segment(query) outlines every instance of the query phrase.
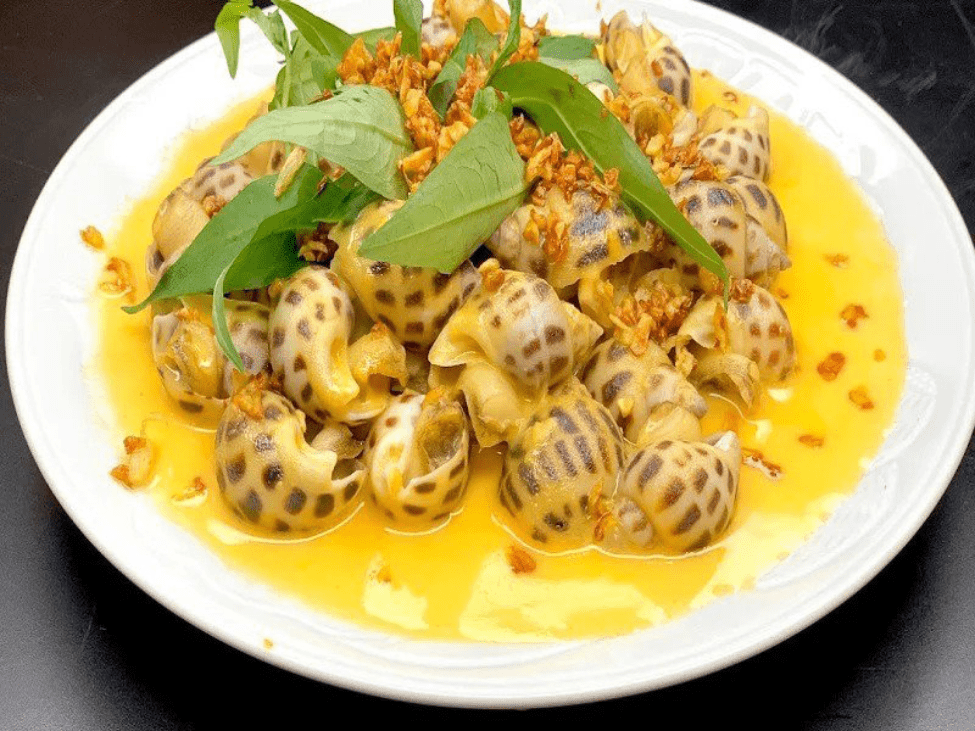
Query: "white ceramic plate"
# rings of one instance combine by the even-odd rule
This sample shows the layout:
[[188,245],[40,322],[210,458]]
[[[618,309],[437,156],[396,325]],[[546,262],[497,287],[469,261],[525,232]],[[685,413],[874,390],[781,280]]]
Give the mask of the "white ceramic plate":
[[[606,19],[622,6],[638,16],[643,10],[673,37],[692,65],[705,68],[785,112],[834,153],[880,213],[901,262],[910,357],[908,381],[894,428],[858,489],[808,543],[758,581],[753,590],[735,594],[664,626],[613,639],[530,645],[501,645],[423,642],[366,631],[309,610],[226,568],[201,542],[161,517],[148,498],[122,490],[105,474],[118,457],[99,384],[84,374],[95,348],[90,296],[102,261],[78,243],[78,230],[91,223],[109,228],[165,167],[167,149],[185,129],[203,127],[233,104],[259,92],[272,81],[277,63],[266,42],[246,26],[237,81],[230,81],[215,36],[208,36],[184,49],[143,77],[102,112],[68,151],[48,181],[25,228],[13,270],[7,306],[7,360],[16,407],[28,441],[43,474],[67,512],[102,553],[139,586],[186,620],[247,653],[307,676],[362,691],[409,700],[454,705],[526,707],[605,698],[652,689],[708,673],[755,654],[808,626],[862,587],[900,550],[934,508],[958,465],[973,425],[973,297],[975,269],[971,240],[946,188],[913,142],[874,102],[826,65],[773,34],[726,13],[694,2],[604,2]],[[378,0],[366,14],[360,2],[309,3],[325,17],[351,30],[392,24],[390,1]],[[528,2],[531,18],[548,11],[550,28],[591,32],[600,19],[591,2]],[[275,640],[271,653],[261,643],[268,635]]]

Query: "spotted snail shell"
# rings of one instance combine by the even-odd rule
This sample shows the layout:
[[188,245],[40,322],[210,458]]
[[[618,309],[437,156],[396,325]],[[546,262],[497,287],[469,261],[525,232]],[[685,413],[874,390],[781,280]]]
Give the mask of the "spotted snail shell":
[[[210,298],[200,297],[198,307],[186,307],[153,316],[152,324],[152,351],[155,364],[165,389],[185,412],[212,417],[218,416],[240,377],[217,343],[209,320]],[[226,300],[225,309],[232,340],[241,356],[246,374],[253,375],[270,371],[268,349],[268,310],[264,305]]]
[[387,517],[399,527],[425,528],[444,519],[460,507],[465,495],[469,473],[469,430],[466,416],[456,401],[449,398],[445,390],[435,390],[425,395],[408,392],[397,397],[377,419],[370,434],[365,458],[372,498]]
[[771,170],[771,160],[768,113],[764,108],[752,105],[746,117],[737,117],[730,111],[717,107],[711,107],[702,115],[699,125],[702,137],[698,148],[711,162],[724,167],[733,175],[741,175],[761,181],[767,181]]
[[644,19],[639,27],[632,23],[625,11],[620,11],[606,25],[603,34],[606,61],[610,69],[619,73],[619,85],[622,90],[635,94],[654,88],[673,96],[684,106],[689,106],[692,94],[692,77],[690,69],[683,55],[673,44],[669,38]]
[[[671,195],[691,223],[723,259],[732,277],[747,278],[765,284],[770,284],[781,271],[792,265],[786,253],[771,237],[762,224],[762,220],[749,215],[749,208],[754,210],[757,206],[751,191],[745,190],[751,200],[747,205],[737,189],[727,184],[714,181],[690,181],[677,185]],[[666,253],[670,262],[686,275],[700,274],[700,268],[679,247],[671,246]],[[782,218],[780,226],[774,215],[761,217],[768,221],[777,238],[785,224]],[[766,198],[767,204],[775,198]],[[737,188],[743,189],[739,182]]]
[[570,550],[590,545],[598,536],[601,516],[609,512],[608,499],[613,493],[625,459],[622,436],[612,416],[576,381],[561,385],[540,407],[526,427],[510,444],[505,458],[499,494],[500,503],[510,515],[515,529],[520,537],[550,551]]
[[696,421],[708,410],[705,401],[694,387],[675,369],[662,349],[653,344],[639,356],[614,339],[608,339],[596,347],[580,378],[592,396],[608,410],[629,441],[636,443],[649,422],[657,422],[663,418],[674,419],[672,413],[675,407],[686,411],[692,418],[685,421],[690,427],[690,437],[701,433]]
[[624,125],[635,140],[644,142],[658,134],[670,137],[670,144],[675,147],[680,147],[689,143],[692,137],[697,131],[698,119],[694,112],[667,95],[659,93],[642,92],[627,98],[630,109],[630,119]]
[[213,196],[226,204],[254,179],[244,166],[237,162],[229,162],[216,166],[202,165],[192,177],[184,181],[161,203],[152,225],[153,241],[147,249],[146,264],[149,281],[154,285],[162,275],[192,242],[209,220],[209,216],[202,203],[206,197]]
[[383,324],[410,350],[423,350],[431,345],[449,318],[476,289],[479,279],[472,264],[467,260],[451,274],[446,275],[429,268],[407,267],[368,260],[358,255],[358,249],[367,236],[383,225],[403,203],[396,201],[375,204],[365,209],[354,223],[337,226],[330,235],[338,244],[332,267],[352,288],[359,302],[373,320]]
[[450,22],[443,16],[432,15],[423,19],[421,26],[421,39],[423,43],[436,47],[442,47],[449,41],[456,39],[456,34]]
[[775,245],[783,252],[788,252],[788,238],[785,218],[777,199],[765,183],[745,176],[734,176],[726,179],[725,184],[738,194],[745,208],[746,215],[758,223]]
[[[553,188],[547,195],[542,205],[528,204],[521,207],[504,220],[486,245],[505,268],[532,273],[546,280],[557,290],[563,290],[588,275],[593,276],[635,252],[649,248],[650,242],[643,228],[617,198],[604,207],[586,190],[575,191],[568,201],[559,189]],[[552,259],[546,252],[546,237],[543,231],[539,242],[525,238],[525,232],[532,220],[532,212],[546,220],[552,216],[566,225],[565,250]]]
[[747,297],[743,300],[740,294],[730,300],[728,310],[724,314],[721,298],[714,296],[701,298],[691,310],[676,337],[678,351],[687,348],[696,362],[690,375],[690,381],[696,385],[713,384],[740,397],[746,405],[754,401],[759,381],[779,382],[795,368],[795,349],[791,326],[783,308],[768,291],[756,285],[748,285],[745,289]]
[[489,32],[493,34],[503,33],[509,23],[509,17],[494,0],[445,0],[442,6],[447,18],[458,35],[463,32],[468,21],[473,18],[477,18],[482,21]]
[[698,442],[663,441],[640,450],[631,457],[621,479],[615,502],[615,516],[631,544],[643,549],[658,547],[680,552],[700,550],[708,545],[728,527],[735,507],[741,460],[741,449],[737,434],[727,431]]
[[[483,287],[449,320],[430,351],[429,362],[438,367],[461,366],[476,360],[486,361],[508,375],[518,384],[533,393],[545,390],[567,378],[579,363],[579,353],[586,353],[602,331],[571,305],[562,301],[548,282],[531,274],[515,271],[494,270],[501,281],[492,288]],[[493,263],[484,264],[485,271]]]
[[309,266],[299,271],[287,280],[270,318],[270,359],[274,373],[281,378],[284,391],[304,412],[321,422],[333,419],[354,425],[373,418],[385,408],[389,400],[392,381],[406,379],[405,351],[381,325],[349,345],[355,322],[354,308],[343,283],[335,273],[319,266]]
[[[365,466],[348,447],[353,442],[346,429],[345,438],[341,438],[343,426],[328,424],[317,448],[305,440],[305,417],[284,396],[250,385],[229,403],[217,429],[215,450],[218,486],[224,499],[238,515],[251,524],[276,532],[302,532],[328,530],[342,522],[362,500]],[[337,447],[339,442],[347,446],[337,452],[327,444]]]
[[536,403],[543,394],[529,395],[504,372],[493,364],[481,359],[475,359],[460,367],[446,368],[435,366],[431,369],[430,384],[432,388],[441,387],[465,402],[477,443],[484,449],[504,442],[508,442],[520,432],[531,416]]
[[757,364],[763,380],[771,382],[782,381],[795,367],[795,350],[791,324],[781,304],[766,290],[756,285],[747,300],[731,299],[727,313],[728,345],[731,351],[744,355]]

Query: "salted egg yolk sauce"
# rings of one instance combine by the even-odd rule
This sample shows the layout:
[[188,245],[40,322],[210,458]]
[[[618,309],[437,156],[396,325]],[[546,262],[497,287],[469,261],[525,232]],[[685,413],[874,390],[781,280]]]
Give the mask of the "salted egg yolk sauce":
[[[502,461],[498,450],[483,451],[474,456],[471,482],[464,510],[439,529],[420,535],[392,531],[370,504],[329,534],[296,540],[254,535],[225,506],[215,485],[213,425],[195,422],[166,395],[150,353],[150,313],[123,314],[118,299],[102,298],[97,303],[100,346],[94,369],[106,385],[119,436],[144,433],[157,449],[156,477],[146,491],[164,514],[189,531],[233,569],[318,610],[363,626],[428,638],[488,641],[530,641],[615,635],[663,622],[732,592],[747,589],[765,571],[806,540],[856,484],[892,422],[905,377],[906,349],[897,261],[880,224],[861,195],[828,152],[782,115],[771,113],[773,165],[769,184],[786,214],[792,265],[773,286],[792,323],[799,366],[788,380],[769,389],[754,409],[744,415],[727,400],[711,395],[703,433],[732,428],[739,433],[746,453],[735,516],[726,534],[713,547],[688,556],[616,557],[592,549],[559,556],[532,551],[534,570],[515,572],[507,553],[518,541],[504,526],[496,494]],[[149,293],[142,266],[155,212],[166,195],[249,120],[256,104],[248,102],[202,131],[189,133],[173,148],[165,173],[109,234],[108,254],[128,261],[136,277],[136,302]],[[698,113],[714,102],[743,115],[753,101],[706,73],[696,74],[695,106]],[[831,353],[842,353],[846,362],[836,379],[826,380],[817,368]],[[844,317],[858,304],[866,317]],[[189,489],[198,477],[208,490]],[[256,629],[273,640],[274,627]]]

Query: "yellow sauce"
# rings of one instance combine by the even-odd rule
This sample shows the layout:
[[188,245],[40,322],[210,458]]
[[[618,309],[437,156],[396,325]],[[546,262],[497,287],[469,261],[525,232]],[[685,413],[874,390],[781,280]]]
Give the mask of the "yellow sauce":
[[[531,573],[513,574],[505,553],[516,542],[496,516],[500,455],[488,451],[477,456],[466,507],[443,528],[424,535],[404,535],[391,531],[369,505],[331,533],[301,541],[255,537],[228,511],[215,488],[212,427],[190,423],[164,392],[150,356],[148,310],[133,317],[120,312],[118,299],[103,299],[98,317],[102,346],[95,365],[106,380],[120,435],[145,433],[158,449],[157,476],[147,492],[165,514],[198,537],[231,567],[323,611],[365,626],[431,638],[495,641],[529,641],[620,634],[665,621],[731,592],[748,589],[757,577],[804,541],[856,485],[866,462],[878,449],[898,403],[906,369],[902,303],[895,255],[861,194],[827,152],[781,115],[771,114],[773,172],[769,183],[785,212],[793,267],[782,275],[774,287],[793,324],[798,355],[797,374],[765,395],[752,413],[742,416],[728,403],[712,396],[703,431],[735,427],[745,444],[782,468],[782,477],[774,482],[752,467],[743,467],[736,516],[719,544],[693,556],[630,559],[609,556],[593,550],[558,557],[533,552],[538,567]],[[136,203],[110,238],[109,253],[129,261],[137,279],[137,299],[147,293],[142,264],[154,214],[162,199],[250,118],[255,105],[246,103],[204,131],[189,133],[175,148],[165,174],[146,197]],[[708,74],[697,74],[695,93],[698,111],[715,102],[743,114],[750,100],[728,101],[728,88]],[[837,379],[826,383],[815,367],[833,351],[844,353],[847,363]],[[851,329],[839,314],[849,304],[861,304],[868,316]],[[850,401],[849,390],[863,385],[875,407],[865,411]],[[205,495],[179,499],[197,476],[209,487]],[[823,438],[821,448],[799,442],[803,435]],[[843,269],[825,257],[840,254],[849,258]]]

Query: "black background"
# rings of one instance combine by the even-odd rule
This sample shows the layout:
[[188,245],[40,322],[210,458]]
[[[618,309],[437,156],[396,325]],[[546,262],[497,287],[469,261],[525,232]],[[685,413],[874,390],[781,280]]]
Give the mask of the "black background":
[[[0,729],[185,729],[289,724],[373,723],[389,712],[401,718],[456,715],[456,711],[420,708],[328,687],[273,668],[227,647],[168,612],[129,582],[90,545],[58,505],[35,466],[15,418],[4,366],[0,388]],[[971,446],[946,495],[919,533],[877,578],[824,620],[762,655],[705,678],[665,690],[606,703],[536,712],[535,723],[572,719],[591,724],[631,723],[694,728],[737,722],[788,729],[975,729],[975,452]],[[6,283],[19,236],[36,196],[66,148],[101,109],[147,70],[210,30],[221,3],[211,0],[104,1],[100,3],[7,1],[0,5],[0,262]],[[975,0],[908,2],[762,1],[724,0],[715,3],[797,42],[844,73],[888,110],[919,144],[947,182],[971,230],[975,224]]]

